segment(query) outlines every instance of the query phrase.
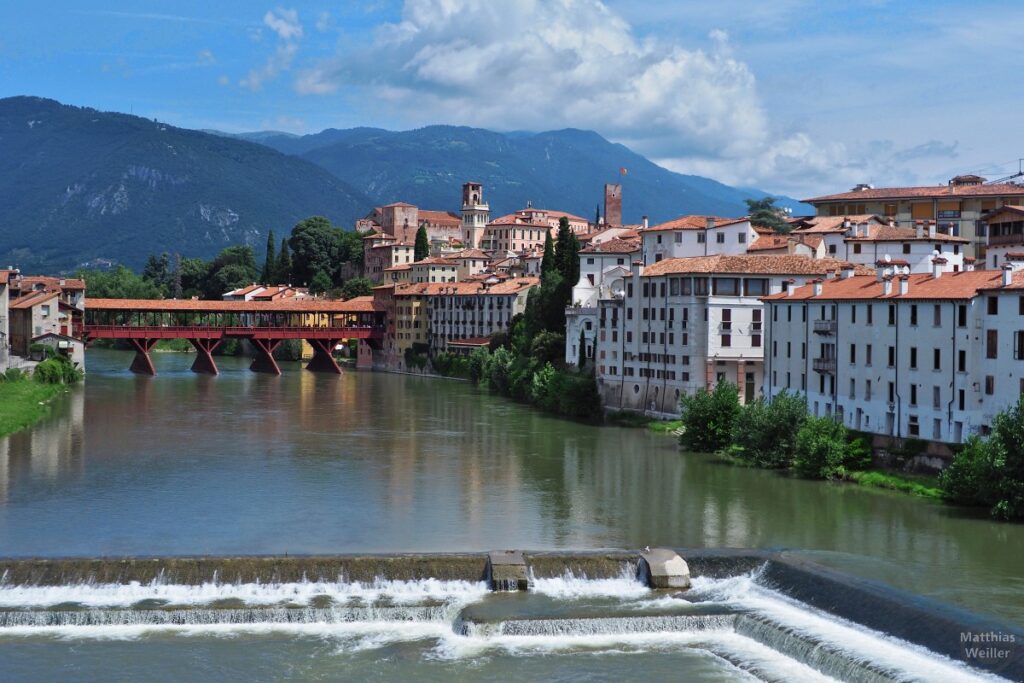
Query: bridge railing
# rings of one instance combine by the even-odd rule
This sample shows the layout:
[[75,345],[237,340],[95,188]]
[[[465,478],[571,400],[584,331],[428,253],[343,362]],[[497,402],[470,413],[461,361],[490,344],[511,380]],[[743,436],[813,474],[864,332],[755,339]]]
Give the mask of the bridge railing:
[[219,326],[215,325],[205,326],[200,325],[184,326],[162,325],[150,326],[128,325],[97,325],[85,324],[84,329],[86,335],[94,337],[137,337],[146,336],[170,338],[208,337],[212,335],[241,336],[276,336],[300,338],[304,335],[327,334],[336,334],[343,337],[347,334],[363,334],[383,331],[383,327],[378,325],[366,325],[350,324],[334,326],[279,326]]

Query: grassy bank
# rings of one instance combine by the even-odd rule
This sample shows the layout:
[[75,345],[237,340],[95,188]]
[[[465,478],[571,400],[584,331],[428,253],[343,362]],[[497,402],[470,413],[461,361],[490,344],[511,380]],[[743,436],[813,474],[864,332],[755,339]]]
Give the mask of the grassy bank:
[[848,473],[847,480],[863,486],[897,491],[925,498],[939,500],[943,499],[942,491],[939,487],[938,477],[934,476],[889,472],[882,470],[869,470]]
[[671,435],[682,426],[682,420],[662,420],[637,413],[625,411],[608,412],[604,419],[608,425],[632,428],[645,428],[657,433]]
[[0,382],[0,438],[33,424],[45,415],[49,409],[49,402],[57,395],[66,391],[66,386],[59,384],[46,384],[25,379],[21,380]]

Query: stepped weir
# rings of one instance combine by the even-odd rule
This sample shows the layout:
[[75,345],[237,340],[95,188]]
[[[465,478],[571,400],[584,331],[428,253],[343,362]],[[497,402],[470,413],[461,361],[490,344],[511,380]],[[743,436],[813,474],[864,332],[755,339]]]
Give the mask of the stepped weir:
[[[268,557],[214,557],[19,559],[0,560],[0,638],[57,632],[64,638],[113,628],[191,633],[209,629],[259,629],[346,628],[393,630],[402,624],[415,625],[431,638],[481,647],[539,647],[542,643],[595,648],[594,643],[648,643],[699,650],[761,680],[787,680],[795,668],[847,681],[948,680],[1024,680],[1024,630],[773,551],[654,549],[641,552],[623,550]],[[965,645],[964,634],[1000,634],[1006,643],[1006,656],[980,657]]]

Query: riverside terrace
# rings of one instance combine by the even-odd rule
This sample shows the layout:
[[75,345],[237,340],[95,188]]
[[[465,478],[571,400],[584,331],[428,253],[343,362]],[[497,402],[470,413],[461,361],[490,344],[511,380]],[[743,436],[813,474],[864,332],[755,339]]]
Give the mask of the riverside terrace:
[[95,299],[88,299],[81,338],[88,342],[97,339],[127,339],[137,352],[130,369],[139,374],[156,375],[149,353],[159,339],[188,339],[196,349],[198,355],[191,369],[198,373],[219,374],[211,353],[226,339],[247,339],[257,351],[250,370],[278,374],[282,372],[271,354],[283,340],[304,339],[313,347],[314,355],[307,366],[308,370],[339,373],[340,369],[331,352],[342,340],[359,339],[361,344],[376,345],[383,336],[384,311],[374,304],[372,297],[358,297],[347,301],[292,299],[266,302],[244,301]]

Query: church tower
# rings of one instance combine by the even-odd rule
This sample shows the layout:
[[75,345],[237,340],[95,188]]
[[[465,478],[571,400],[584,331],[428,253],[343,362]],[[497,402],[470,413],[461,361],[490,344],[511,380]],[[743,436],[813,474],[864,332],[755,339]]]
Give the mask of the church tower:
[[465,248],[479,248],[486,226],[489,221],[489,205],[484,201],[482,184],[474,182],[467,182],[463,186],[462,211],[462,235]]

